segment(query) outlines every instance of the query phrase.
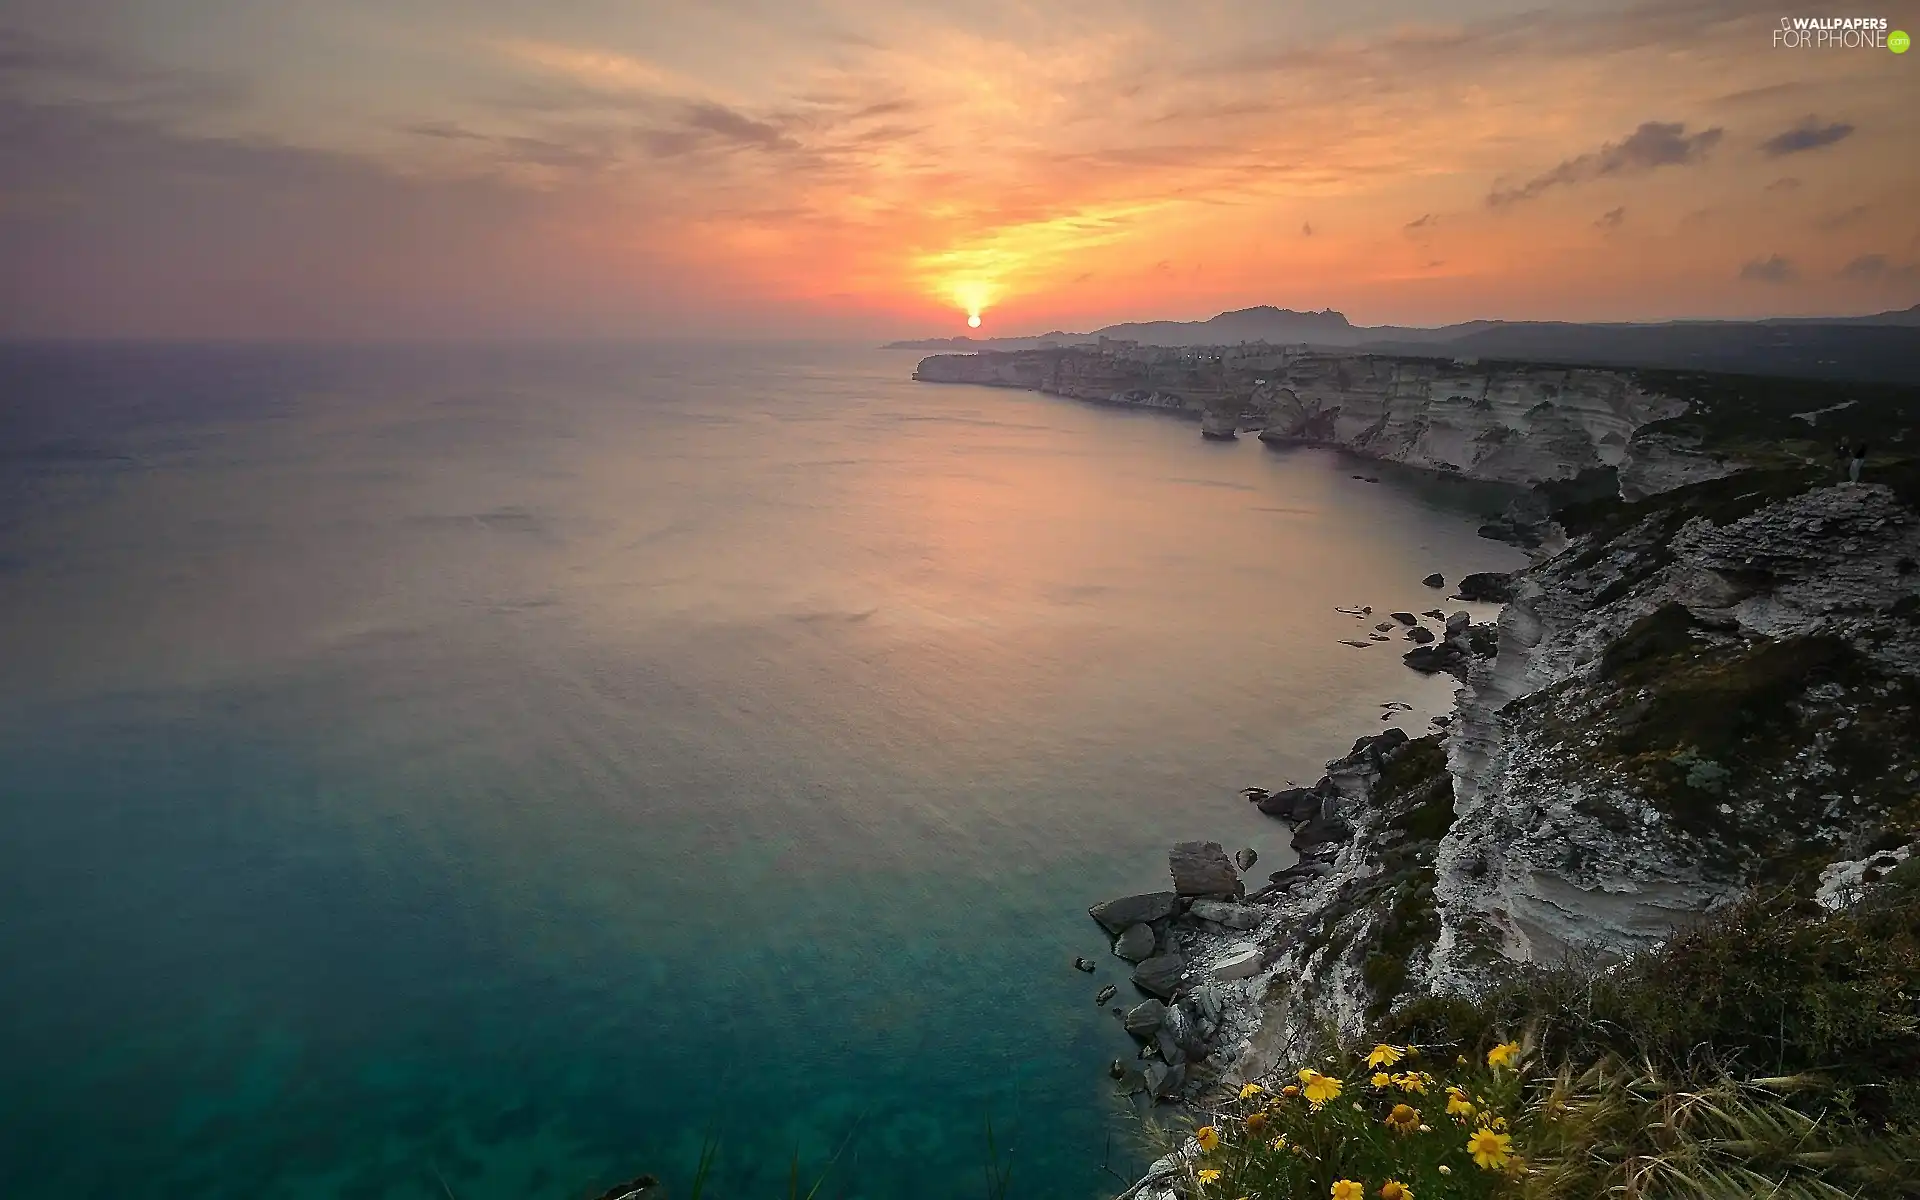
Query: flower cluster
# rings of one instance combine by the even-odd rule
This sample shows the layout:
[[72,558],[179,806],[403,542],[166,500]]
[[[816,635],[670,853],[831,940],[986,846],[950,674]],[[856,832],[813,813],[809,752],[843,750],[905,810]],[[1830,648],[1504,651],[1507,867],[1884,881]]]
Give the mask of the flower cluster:
[[[1321,1195],[1329,1200],[1401,1200],[1515,1196],[1529,1169],[1517,1146],[1525,1133],[1526,1060],[1519,1043],[1505,1041],[1485,1052],[1483,1069],[1461,1057],[1454,1068],[1435,1073],[1419,1068],[1425,1060],[1418,1046],[1381,1044],[1351,1061],[1348,1071],[1303,1066],[1282,1087],[1246,1082],[1210,1123],[1194,1130],[1196,1196],[1205,1200],[1294,1200]],[[1422,1113],[1429,1103],[1445,1111],[1429,1120]],[[1351,1093],[1352,1103],[1333,1103]]]

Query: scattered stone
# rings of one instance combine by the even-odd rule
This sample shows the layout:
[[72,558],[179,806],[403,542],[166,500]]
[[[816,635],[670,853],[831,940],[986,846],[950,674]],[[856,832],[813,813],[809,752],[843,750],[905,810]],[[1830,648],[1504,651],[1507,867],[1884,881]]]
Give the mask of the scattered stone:
[[1250,978],[1262,969],[1262,953],[1259,947],[1250,943],[1242,943],[1230,949],[1228,955],[1214,966],[1211,973],[1215,980],[1224,982]]
[[1391,640],[1386,634],[1374,632],[1368,635],[1370,641],[1381,642]]
[[1452,720],[1450,716],[1442,714],[1430,718],[1430,723],[1439,728],[1446,728],[1451,725]]
[[1429,630],[1423,627],[1415,627],[1407,632],[1407,638],[1419,644],[1424,645],[1435,641],[1435,635]]
[[1393,623],[1389,622],[1382,622],[1375,625],[1375,630],[1381,632],[1387,632],[1394,628]]
[[1258,860],[1258,852],[1249,847],[1236,852],[1234,859],[1235,864],[1239,871],[1244,872],[1251,870]]
[[1123,930],[1114,943],[1113,954],[1129,962],[1138,963],[1152,956],[1156,945],[1155,935],[1151,927],[1144,923],[1136,923]]
[[1242,931],[1257,928],[1265,916],[1263,910],[1251,905],[1215,900],[1202,899],[1194,901],[1189,915],[1200,920],[1209,921],[1227,928]]
[[1117,992],[1117,985],[1109,984],[1101,989],[1097,995],[1095,1001],[1096,1006],[1104,1006]]
[[1129,1034],[1140,1038],[1151,1038],[1164,1021],[1168,1007],[1159,999],[1148,999],[1126,1012],[1122,1023]]
[[1181,896],[1206,896],[1239,898],[1245,889],[1220,843],[1195,841],[1176,844],[1169,853],[1169,866],[1177,894]]
[[1356,648],[1366,648],[1372,644],[1370,641],[1364,641],[1348,639],[1341,639],[1341,644],[1347,645]]
[[1434,573],[1425,577],[1421,582],[1426,586],[1437,589],[1445,586],[1444,576],[1439,573]]
[[1164,1000],[1172,998],[1181,985],[1185,964],[1184,957],[1177,953],[1170,953],[1156,956],[1143,961],[1137,965],[1130,978],[1135,986],[1148,994]]
[[1445,623],[1445,632],[1450,637],[1464,632],[1472,623],[1471,615],[1464,611],[1456,611],[1447,617]]
[[1108,933],[1116,935],[1131,925],[1156,921],[1172,916],[1176,910],[1177,900],[1175,893],[1168,891],[1129,896],[1103,902],[1089,908],[1089,913]]
[[1406,626],[1413,626],[1417,624],[1417,618],[1414,614],[1407,612],[1395,612],[1390,615],[1397,621]]
[[1110,1077],[1115,1080],[1124,1079],[1129,1069],[1121,1059],[1114,1059],[1110,1065],[1109,1070]]
[[1092,960],[1082,956],[1076,956],[1073,962],[1074,968],[1083,972],[1090,973],[1096,970],[1096,965]]
[[1480,572],[1465,575],[1457,584],[1457,596],[1461,599],[1471,601],[1504,603],[1512,601],[1516,579],[1513,574],[1496,572]]
[[1444,621],[1446,617],[1445,613],[1437,609],[1432,609],[1428,610],[1424,610],[1421,615],[1436,620]]
[[1381,707],[1392,710],[1399,711],[1411,711],[1413,706],[1405,702],[1397,701],[1382,702]]

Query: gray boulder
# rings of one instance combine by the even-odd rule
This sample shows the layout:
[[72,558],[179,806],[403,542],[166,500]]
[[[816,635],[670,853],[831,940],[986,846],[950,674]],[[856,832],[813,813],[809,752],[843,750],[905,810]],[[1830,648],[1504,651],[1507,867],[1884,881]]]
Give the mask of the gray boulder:
[[1390,614],[1393,619],[1406,626],[1413,626],[1417,624],[1417,619],[1414,614],[1407,612],[1395,612]]
[[1506,603],[1514,598],[1515,576],[1509,573],[1487,572],[1467,574],[1458,582],[1457,591],[1459,598],[1472,601]]
[[1426,586],[1433,588],[1442,588],[1445,584],[1444,576],[1439,573],[1434,573],[1425,577],[1421,582]]
[[1257,928],[1266,914],[1257,906],[1208,899],[1195,900],[1190,909],[1190,916],[1236,930],[1243,931]]
[[1153,1036],[1160,1060],[1169,1065],[1181,1064],[1188,1060],[1188,1055],[1184,1047],[1174,1033],[1164,1025]]
[[1129,962],[1138,963],[1152,956],[1156,945],[1156,939],[1152,927],[1143,923],[1137,923],[1124,928],[1114,943],[1113,951],[1115,955]]
[[1139,1038],[1152,1038],[1164,1021],[1169,1008],[1159,999],[1148,999],[1126,1012],[1122,1023],[1129,1034]]
[[1446,634],[1451,637],[1465,632],[1472,623],[1470,614],[1464,611],[1457,611],[1446,617],[1445,628]]
[[1107,984],[1097,993],[1095,1001],[1096,1006],[1104,1006],[1108,1000],[1112,998],[1117,991],[1117,985],[1111,984]]
[[1317,790],[1308,788],[1289,788],[1260,798],[1256,804],[1263,814],[1292,822],[1305,821],[1320,810],[1320,794]]
[[1435,635],[1428,629],[1416,626],[1408,631],[1407,636],[1410,640],[1423,645],[1435,641]]
[[1149,923],[1172,916],[1177,908],[1177,895],[1172,892],[1157,892],[1119,898],[1096,904],[1089,909],[1089,914],[1111,934],[1117,935],[1129,926],[1142,923]]
[[1076,956],[1073,962],[1074,968],[1086,973],[1091,973],[1095,971],[1097,966],[1092,960],[1083,956]]
[[1239,871],[1244,872],[1251,870],[1258,860],[1258,853],[1253,848],[1244,848],[1234,854],[1234,862]]
[[1181,985],[1185,962],[1184,957],[1176,953],[1155,956],[1139,963],[1132,974],[1132,982],[1142,991],[1165,1000],[1173,997]]
[[1216,842],[1183,842],[1174,846],[1168,857],[1176,893],[1181,896],[1209,896],[1239,898],[1243,893],[1243,885],[1222,846]]

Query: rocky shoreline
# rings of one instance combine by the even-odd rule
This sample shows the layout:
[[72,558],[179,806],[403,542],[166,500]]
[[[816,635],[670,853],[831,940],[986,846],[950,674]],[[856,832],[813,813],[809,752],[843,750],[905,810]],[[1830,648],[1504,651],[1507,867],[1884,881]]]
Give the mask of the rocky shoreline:
[[[1905,462],[1872,483],[1830,485],[1810,466],[1709,481],[1581,519],[1565,552],[1512,576],[1471,576],[1459,594],[1506,605],[1496,623],[1444,619],[1443,665],[1465,683],[1441,733],[1413,739],[1397,728],[1359,739],[1313,787],[1242,793],[1268,815],[1291,824],[1299,863],[1259,881],[1214,842],[1181,843],[1169,856],[1170,890],[1092,906],[1143,998],[1110,1009],[1138,1044],[1138,1060],[1113,1064],[1122,1089],[1158,1102],[1201,1105],[1286,1070],[1328,1030],[1349,1039],[1421,995],[1476,993],[1516,963],[1557,960],[1571,951],[1616,958],[1653,945],[1678,927],[1765,884],[1832,888],[1920,852],[1920,552],[1920,463]],[[1392,613],[1383,624],[1426,629]]]

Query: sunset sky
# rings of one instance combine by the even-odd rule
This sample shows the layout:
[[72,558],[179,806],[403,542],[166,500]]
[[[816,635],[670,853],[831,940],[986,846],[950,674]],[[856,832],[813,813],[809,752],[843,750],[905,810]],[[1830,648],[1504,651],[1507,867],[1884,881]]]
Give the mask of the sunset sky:
[[[991,335],[1088,328],[1123,319],[1192,318],[1259,303],[1344,310],[1355,322],[1430,324],[1477,318],[1608,320],[1878,311],[1920,302],[1920,52],[1773,47],[1781,16],[1839,10],[1706,0],[1652,3],[1389,0],[635,0],[534,4],[490,0],[7,0],[0,17],[0,335],[320,337],[769,335],[832,336],[962,333],[971,306]],[[1860,9],[1920,33],[1920,1]]]

